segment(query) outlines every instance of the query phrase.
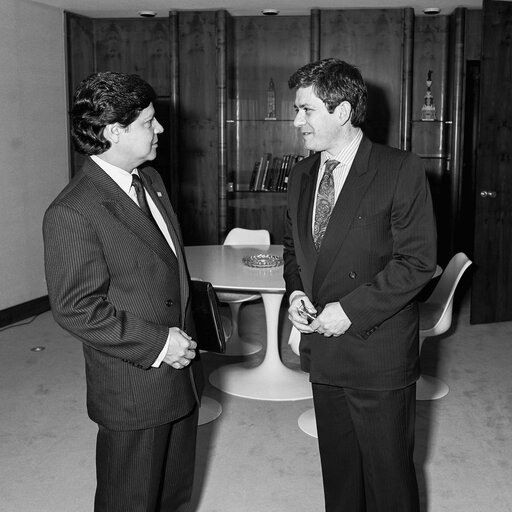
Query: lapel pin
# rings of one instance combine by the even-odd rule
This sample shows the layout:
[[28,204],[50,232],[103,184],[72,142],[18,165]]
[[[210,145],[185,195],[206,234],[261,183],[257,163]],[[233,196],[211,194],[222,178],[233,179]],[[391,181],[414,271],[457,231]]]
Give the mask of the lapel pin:
[[162,197],[162,193],[158,191],[156,192],[158,197]]

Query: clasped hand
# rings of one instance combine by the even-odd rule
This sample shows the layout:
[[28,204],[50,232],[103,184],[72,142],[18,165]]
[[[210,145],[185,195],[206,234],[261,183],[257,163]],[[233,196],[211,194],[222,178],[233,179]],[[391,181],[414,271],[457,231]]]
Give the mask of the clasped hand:
[[187,333],[176,327],[171,327],[169,330],[169,342],[166,355],[163,360],[166,363],[176,369],[181,369],[189,365],[191,361],[196,355],[197,344]]
[[289,314],[289,318],[294,326],[302,333],[308,333],[317,332],[327,337],[334,336],[339,336],[345,333],[352,323],[345,313],[339,302],[328,303],[318,316],[313,320],[308,320],[307,315],[301,314],[302,304],[308,312],[316,316],[317,310],[306,295],[299,295],[294,297],[288,310]]

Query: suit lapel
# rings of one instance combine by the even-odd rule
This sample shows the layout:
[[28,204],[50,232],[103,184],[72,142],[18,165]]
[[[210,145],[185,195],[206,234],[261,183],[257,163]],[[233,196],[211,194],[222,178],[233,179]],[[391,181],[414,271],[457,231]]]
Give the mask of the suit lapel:
[[[189,296],[188,273],[185,256],[183,250],[183,242],[178,220],[171,206],[170,200],[162,201],[163,196],[167,197],[166,190],[156,190],[150,175],[141,168],[139,174],[145,187],[165,221],[175,248],[180,280],[180,294],[182,306],[182,311],[186,310]],[[185,314],[182,321],[185,322]]]
[[313,161],[309,171],[304,173],[301,177],[297,211],[298,219],[298,227],[300,243],[307,257],[311,262],[317,259],[317,252],[315,248],[312,233],[312,221],[314,197],[316,187],[316,183],[320,165],[320,153],[318,153]]
[[313,297],[317,294],[332,264],[342,246],[348,231],[352,223],[362,199],[375,174],[376,169],[369,169],[369,160],[372,144],[369,139],[363,137],[347,178],[339,196],[331,216],[320,250],[313,280]]
[[162,201],[162,197],[167,195],[165,191],[156,190],[151,178],[143,169],[139,170],[139,174],[146,189],[165,220],[175,247],[176,245],[176,250],[181,249],[183,242],[178,220],[176,215],[170,206],[170,203]]
[[113,180],[98,166],[91,159],[87,159],[84,164],[83,171],[92,181],[99,195],[99,201],[108,213],[114,217],[120,223],[130,231],[153,251],[168,265],[173,268],[177,267],[176,259],[172,250],[169,246],[159,230],[154,224],[142,211],[131,198],[127,196]]

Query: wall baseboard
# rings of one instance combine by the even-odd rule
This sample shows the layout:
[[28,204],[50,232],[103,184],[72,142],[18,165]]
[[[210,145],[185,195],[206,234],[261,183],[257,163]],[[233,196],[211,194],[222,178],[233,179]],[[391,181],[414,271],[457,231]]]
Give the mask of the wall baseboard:
[[47,295],[0,311],[0,328],[23,320],[47,311],[50,309],[49,299]]

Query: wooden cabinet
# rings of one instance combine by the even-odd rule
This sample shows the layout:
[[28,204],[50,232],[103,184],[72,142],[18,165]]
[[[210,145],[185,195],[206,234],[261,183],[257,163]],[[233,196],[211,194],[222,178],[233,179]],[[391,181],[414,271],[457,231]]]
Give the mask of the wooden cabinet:
[[307,153],[303,148],[297,131],[293,125],[293,120],[260,120],[234,119],[227,122],[228,139],[228,218],[230,227],[242,227],[248,229],[259,229],[263,228],[269,230],[273,243],[282,243],[284,231],[284,216],[286,201],[286,191],[249,191],[255,164],[269,157],[269,172],[277,172],[278,169],[272,169],[271,163],[276,156],[283,161],[286,155],[303,155]]
[[[457,138],[460,126],[460,106],[456,99],[462,88],[456,80],[465,70],[452,68],[454,50],[465,45],[454,38],[453,16],[415,17],[413,8],[399,9],[312,9],[310,16],[232,16],[226,11],[172,11],[168,18],[103,20],[67,15],[69,75],[72,89],[90,72],[108,69],[139,74],[154,86],[158,94],[157,114],[164,127],[156,166],[162,174],[180,219],[186,244],[213,244],[222,242],[229,229],[235,226],[269,229],[274,242],[281,242],[286,195],[282,192],[248,192],[254,163],[264,155],[305,154],[297,131],[293,126],[295,92],[288,89],[288,79],[295,70],[310,61],[328,57],[338,57],[358,66],[368,84],[369,92],[367,134],[375,141],[414,151],[424,159],[432,185],[441,233],[440,244],[449,248],[453,232],[454,204],[460,165],[456,160],[463,144]],[[428,70],[433,71],[434,93],[438,118],[432,122],[420,121]],[[275,91],[275,120],[268,120],[267,89],[272,78]]]
[[[289,154],[307,156],[297,130],[293,125],[295,92],[289,89],[288,80],[292,73],[309,60],[310,44],[310,20],[308,16],[268,17],[232,17],[228,43],[230,49],[229,53],[227,99],[227,180],[229,184],[228,203],[229,226],[269,229],[273,243],[282,243],[286,193],[268,191],[248,192],[254,165],[266,154],[281,158]],[[273,84],[275,119],[269,120],[268,92],[271,79]]]
[[368,92],[368,113],[365,131],[373,141],[401,148],[402,133],[405,128],[401,114],[406,94],[404,89],[408,78],[405,71],[409,48],[404,44],[405,36],[412,28],[412,9],[347,9],[320,11],[320,58],[337,57],[358,67],[367,84]]
[[[164,135],[160,136],[158,154],[153,164],[160,172],[167,188],[171,191],[173,187],[173,178],[171,174],[171,145],[169,135],[171,118],[170,103],[169,36],[169,20],[164,18],[142,19],[92,19],[67,13],[66,18],[69,94],[70,98],[81,81],[94,72],[107,71],[121,72],[138,74],[152,85],[157,95],[155,104],[156,116],[164,128]],[[80,168],[84,156],[71,151],[71,176]]]
[[[229,224],[249,228],[268,228],[274,242],[280,243],[283,235],[286,195],[281,192],[247,192],[255,163],[266,153],[281,157],[287,154],[308,155],[302,146],[298,131],[293,125],[295,92],[288,89],[288,80],[292,73],[312,59],[338,57],[360,66],[364,77],[368,75],[372,93],[369,111],[369,133],[374,140],[398,146],[401,136],[401,97],[391,92],[400,89],[402,84],[403,38],[405,18],[403,9],[389,10],[346,10],[314,11],[311,17],[238,17],[232,19],[230,43],[232,47],[228,78],[227,157],[227,181],[232,184],[234,192],[228,194]],[[276,121],[267,121],[267,91],[271,78],[275,87]]]
[[[449,64],[448,57],[450,46],[450,16],[436,16],[434,17],[419,17],[415,19],[414,42],[414,55],[412,105],[411,150],[423,159],[430,184],[437,222],[438,238],[438,259],[441,264],[446,263],[451,256],[449,247],[450,225],[448,221],[450,214],[450,184],[449,175],[451,160],[451,139],[452,113],[448,102],[450,93],[448,77]],[[433,116],[431,112],[422,112],[426,103],[433,103],[435,110],[435,119],[424,120],[424,117]]]
[[267,229],[271,235],[271,242],[277,244],[282,243],[284,232],[284,222],[286,211],[286,193],[261,192],[238,192],[231,195],[228,201],[228,208],[230,217],[234,226],[243,227],[249,229]]

